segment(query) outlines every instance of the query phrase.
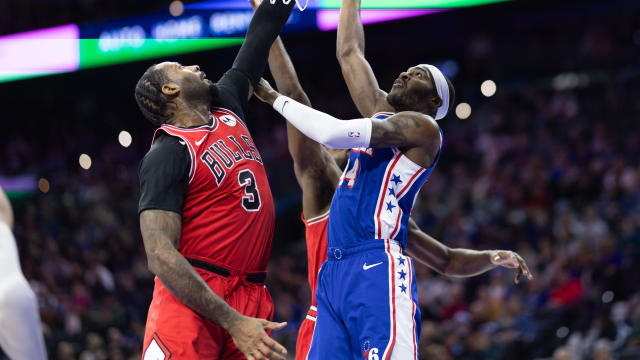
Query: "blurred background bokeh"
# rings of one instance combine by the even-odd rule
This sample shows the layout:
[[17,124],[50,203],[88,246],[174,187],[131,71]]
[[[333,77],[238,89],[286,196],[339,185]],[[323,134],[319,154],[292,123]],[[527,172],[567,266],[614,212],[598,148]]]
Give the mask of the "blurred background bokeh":
[[[431,62],[445,66],[457,90],[457,111],[440,122],[445,137],[442,159],[418,198],[413,217],[424,230],[450,247],[516,250],[526,259],[536,279],[513,284],[514,273],[500,268],[475,278],[457,279],[443,277],[425,267],[416,267],[423,318],[420,359],[436,360],[459,359],[640,359],[640,248],[640,3],[636,1],[516,1],[452,11],[366,26],[366,54],[383,88],[389,88],[400,72],[418,63]],[[139,77],[157,59],[0,84],[3,102],[3,129],[0,134],[0,184],[8,189],[16,214],[16,233],[23,270],[38,297],[49,355],[53,359],[139,359],[146,315],[152,292],[152,274],[148,271],[138,224],[138,165],[149,146],[153,129],[137,110],[132,91]],[[267,285],[276,303],[276,318],[290,324],[272,335],[293,353],[298,327],[309,306],[310,294],[306,280],[306,253],[300,203],[301,197],[287,149],[284,120],[259,101],[251,100],[248,114],[249,126],[264,159],[276,204],[277,223]],[[34,0],[0,0],[0,35],[77,22],[97,21],[165,9],[169,1]],[[285,36],[284,40],[314,107],[344,119],[359,116],[349,96],[335,57],[335,31],[313,31]],[[237,47],[169,57],[184,64],[199,64],[213,80],[231,66]]]

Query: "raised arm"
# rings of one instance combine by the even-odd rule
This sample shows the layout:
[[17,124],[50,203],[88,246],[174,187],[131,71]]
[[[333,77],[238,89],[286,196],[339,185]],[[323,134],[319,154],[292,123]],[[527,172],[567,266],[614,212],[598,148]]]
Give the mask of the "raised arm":
[[337,57],[341,67],[343,76],[345,80],[352,98],[358,109],[363,116],[368,117],[372,116],[375,112],[377,103],[385,99],[387,95],[380,88],[370,65],[364,57],[365,44],[364,31],[360,16],[360,0],[343,0],[341,8],[337,36]]
[[181,215],[174,212],[162,210],[143,210],[140,215],[140,226],[148,261],[149,268],[178,300],[201,315],[226,329],[230,334],[239,350],[249,358],[260,359],[285,359],[286,350],[279,344],[268,337],[263,328],[275,329],[283,326],[265,320],[246,317],[229,306],[225,301],[212,291],[206,283],[182,255],[177,250],[181,234]]
[[[326,148],[321,144],[306,136],[289,122],[287,122],[288,145],[289,151],[294,161],[294,169],[298,183],[303,191],[303,213],[306,218],[312,218],[325,212],[330,204],[332,196],[341,173],[340,169]],[[300,84],[294,67],[281,39],[278,38],[272,47],[269,57],[269,65],[278,89],[292,98],[310,107],[310,100]]]
[[496,267],[501,266],[518,270],[514,280],[517,284],[521,276],[525,276],[529,279],[533,278],[524,260],[516,252],[501,250],[478,251],[466,249],[451,249],[420,230],[416,223],[410,218],[408,239],[406,253],[421,263],[444,275],[455,277],[469,277],[481,274]]
[[345,149],[365,147],[383,148],[396,147],[419,147],[425,150],[419,157],[410,159],[425,167],[430,167],[435,159],[440,148],[441,138],[438,125],[432,117],[418,112],[400,112],[384,120],[366,118],[350,120],[339,120],[329,115],[313,109],[290,98],[283,96],[271,88],[267,81],[262,80],[256,90],[256,94],[261,100],[270,104],[293,125],[304,134],[314,140],[332,148]]
[[[326,148],[303,134],[287,121],[288,147],[294,162],[294,169],[298,183],[303,191],[303,212],[306,218],[314,217],[323,213],[329,205],[341,172],[336,163]],[[269,66],[279,91],[297,101],[310,107],[311,103],[300,83],[293,64],[279,36],[272,45],[269,55]],[[259,0],[250,0],[255,9],[260,2]]]
[[249,79],[254,88],[262,76],[266,65],[270,49],[274,41],[281,31],[288,19],[296,1],[276,0],[274,1],[265,1],[257,8],[248,28],[245,40],[237,55],[232,68],[243,72]]

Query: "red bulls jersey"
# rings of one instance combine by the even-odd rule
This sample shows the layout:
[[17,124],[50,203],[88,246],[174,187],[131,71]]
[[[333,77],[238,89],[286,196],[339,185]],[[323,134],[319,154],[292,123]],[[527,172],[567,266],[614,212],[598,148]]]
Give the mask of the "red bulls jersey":
[[322,215],[306,220],[302,218],[305,225],[305,234],[307,246],[308,268],[308,281],[311,289],[312,303],[312,309],[315,309],[316,303],[316,288],[319,270],[322,264],[327,258],[327,251],[328,247],[327,236],[327,230],[329,214],[328,212]]
[[187,148],[191,159],[189,182],[185,196],[182,218],[182,235],[179,247],[180,253],[187,257],[203,260],[229,269],[239,273],[250,271],[265,271],[270,253],[274,230],[275,216],[273,200],[262,159],[244,122],[230,110],[215,107],[212,111],[212,122],[207,125],[187,129],[164,124],[154,133],[154,141],[163,132],[180,139]]

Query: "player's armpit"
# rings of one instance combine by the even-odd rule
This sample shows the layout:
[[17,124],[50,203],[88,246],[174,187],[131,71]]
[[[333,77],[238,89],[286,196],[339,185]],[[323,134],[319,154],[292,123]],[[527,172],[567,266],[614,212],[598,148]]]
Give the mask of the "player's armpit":
[[441,139],[438,126],[432,117],[416,112],[407,112],[398,113],[384,120],[376,119],[372,119],[372,128],[370,142],[370,147],[429,147],[432,151],[429,153],[436,154],[440,146]]

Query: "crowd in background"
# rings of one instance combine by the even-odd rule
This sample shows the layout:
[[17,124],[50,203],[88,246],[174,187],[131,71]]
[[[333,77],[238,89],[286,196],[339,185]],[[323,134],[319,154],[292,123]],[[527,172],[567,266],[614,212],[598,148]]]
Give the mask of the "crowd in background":
[[[536,279],[513,284],[514,272],[498,268],[478,277],[461,279],[446,278],[421,265],[416,267],[422,316],[421,359],[517,359],[640,359],[640,273],[633,267],[640,259],[640,70],[637,66],[640,46],[634,44],[633,27],[640,17],[632,13],[622,17],[588,13],[559,21],[550,14],[530,19],[507,36],[497,28],[480,31],[478,26],[457,37],[459,49],[449,57],[456,60],[459,74],[454,78],[459,100],[471,103],[472,115],[464,121],[452,115],[441,122],[445,137],[441,161],[423,188],[412,216],[423,230],[450,247],[515,250],[525,258]],[[49,355],[55,359],[139,359],[146,315],[153,287],[138,227],[138,163],[146,151],[151,132],[134,107],[131,86],[124,95],[99,95],[110,106],[105,107],[82,86],[102,87],[107,70],[91,75],[87,72],[67,76],[84,91],[64,92],[37,91],[16,99],[15,107],[42,109],[30,124],[11,124],[6,142],[0,143],[0,174],[7,176],[29,175],[47,179],[51,189],[12,197],[16,213],[16,230],[23,270],[38,296]],[[286,133],[282,120],[257,101],[251,103],[250,127],[265,161],[276,202],[276,235],[267,283],[276,305],[276,320],[289,322],[288,327],[272,335],[293,353],[297,329],[309,306],[304,235],[300,217],[300,196],[286,147]],[[336,66],[327,67],[334,77],[317,70],[312,45],[332,51],[335,32],[291,39],[293,57],[314,106],[344,118],[355,114]],[[386,47],[371,45],[369,55],[383,85],[403,70],[385,53],[399,52],[411,42],[408,38]],[[368,39],[385,38],[391,30],[409,32],[430,21],[448,23],[470,15],[463,13],[429,17],[367,29]],[[479,91],[479,83],[492,75],[499,88],[494,97],[484,98]],[[134,135],[134,144],[126,149],[114,140],[124,123]],[[429,50],[418,49],[399,65],[409,66],[430,55]],[[86,171],[76,165],[81,151],[92,155],[92,167]],[[576,68],[576,83],[556,76]],[[563,31],[568,23],[583,25],[578,31]],[[54,84],[54,80],[32,80],[32,86]],[[141,73],[144,66],[120,74]],[[450,43],[438,49],[446,53]]]

